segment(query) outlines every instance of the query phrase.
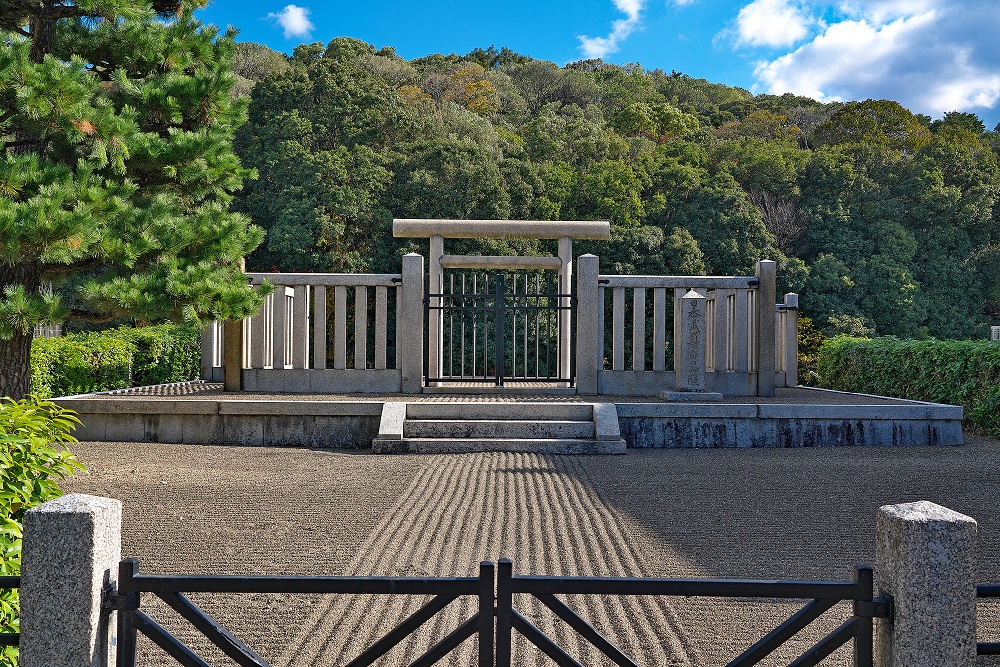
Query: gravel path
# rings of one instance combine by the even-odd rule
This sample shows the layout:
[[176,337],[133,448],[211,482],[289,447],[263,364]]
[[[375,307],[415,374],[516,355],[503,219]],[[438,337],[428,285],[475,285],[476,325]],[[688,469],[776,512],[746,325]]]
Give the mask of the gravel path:
[[[80,443],[73,448],[92,473],[64,482],[64,490],[120,497],[125,504],[123,553],[137,556],[146,572],[472,576],[480,561],[510,556],[518,573],[582,575],[826,579],[850,579],[854,564],[874,560],[874,512],[883,504],[928,498],[978,519],[981,533],[980,581],[1000,581],[1000,519],[997,514],[1000,441],[968,435],[965,448],[729,450],[632,450],[620,457],[509,454],[379,456],[338,451],[119,443]],[[358,596],[259,596],[198,596],[197,601],[276,666],[343,665],[422,604],[423,600]],[[793,612],[797,605],[759,600],[594,597],[567,601],[619,645],[630,647],[647,666],[724,664]],[[471,603],[453,603],[410,643],[386,657],[385,665],[404,664],[472,613]],[[515,599],[516,606],[586,664],[603,664],[571,634],[527,600]],[[1000,605],[983,605],[981,639],[1000,637]],[[837,606],[806,633],[804,642],[839,624],[849,610]],[[158,604],[149,607],[181,636],[198,645],[197,638]],[[517,665],[550,665],[522,641],[515,650]],[[141,665],[170,664],[155,647],[142,643]],[[474,641],[441,664],[473,665]],[[848,651],[841,650],[823,664],[849,665]],[[768,664],[786,664],[794,656],[790,646]]]

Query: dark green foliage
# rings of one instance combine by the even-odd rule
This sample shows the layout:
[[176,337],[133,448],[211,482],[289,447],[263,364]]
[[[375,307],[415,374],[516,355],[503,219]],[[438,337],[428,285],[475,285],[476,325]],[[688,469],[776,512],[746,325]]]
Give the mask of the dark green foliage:
[[41,398],[197,379],[200,371],[200,334],[197,326],[164,324],[140,328],[122,327],[100,332],[72,334],[57,338],[44,338],[33,340],[31,373],[31,392]]
[[[494,48],[405,60],[390,50],[343,38],[298,48],[287,70],[275,69],[253,88],[249,123],[240,130],[238,152],[261,175],[237,199],[239,208],[268,230],[267,244],[249,259],[253,269],[398,272],[400,255],[421,245],[391,238],[391,218],[606,219],[612,222],[613,241],[577,243],[577,251],[598,253],[606,272],[752,274],[758,259],[778,261],[780,290],[799,292],[804,313],[828,334],[853,324],[898,336],[976,338],[1000,320],[1000,141],[971,114],[951,113],[938,121],[916,116],[895,102],[874,100],[828,104],[792,95],[760,95],[679,74],[586,60],[563,67]],[[498,254],[550,252],[546,244],[500,241],[449,242],[449,252]]]
[[960,405],[964,406],[966,423],[1000,436],[1000,344],[991,341],[905,340],[890,337],[863,339],[842,336],[827,340],[820,349],[818,370],[821,386],[833,389]]
[[798,380],[801,385],[808,386],[816,386],[819,378],[818,373],[819,352],[827,337],[813,322],[809,317],[799,316],[797,326],[798,352]]
[[[120,318],[189,320],[241,318],[257,310],[263,297],[241,277],[240,260],[261,243],[263,233],[245,217],[227,210],[233,195],[254,172],[242,167],[232,148],[233,133],[246,117],[246,97],[233,96],[235,44],[231,35],[199,24],[193,14],[205,1],[177,3],[158,12],[141,0],[98,0],[70,3],[59,0],[14,3],[13,8],[0,11],[0,299],[0,363],[11,370],[0,376],[0,395],[25,393],[32,325],[69,318],[97,321]],[[79,276],[75,308],[47,295],[42,286],[69,276]],[[242,70],[255,77],[282,69],[273,62]]]
[[[80,423],[72,411],[34,397],[19,401],[0,399],[0,576],[17,576],[20,572],[23,516],[27,510],[62,494],[56,482],[85,469],[66,447],[66,443],[77,442],[70,432]],[[19,627],[18,590],[0,589],[0,633],[17,632]],[[0,667],[16,667],[18,652],[16,646],[0,648]]]

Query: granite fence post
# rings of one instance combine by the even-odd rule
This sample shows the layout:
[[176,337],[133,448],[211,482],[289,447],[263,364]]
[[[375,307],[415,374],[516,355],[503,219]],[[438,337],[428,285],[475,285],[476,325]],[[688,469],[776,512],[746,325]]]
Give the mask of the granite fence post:
[[876,518],[876,588],[879,596],[892,595],[894,611],[892,619],[878,619],[875,667],[973,667],[976,662],[976,605],[975,562],[977,543],[977,522],[971,518],[928,501],[915,502],[881,507]]
[[757,396],[773,397],[775,393],[775,339],[776,299],[776,263],[771,260],[762,260],[757,263],[758,294],[756,301],[757,311],[756,316],[757,342]]
[[598,375],[603,366],[603,339],[604,333],[599,326],[601,305],[600,301],[601,293],[599,285],[599,258],[591,254],[584,254],[577,258],[577,300],[576,385],[579,394],[594,395],[598,393]]
[[22,583],[20,594],[21,614],[20,667],[105,667],[114,664],[114,621],[102,610],[103,590],[108,583],[116,583],[121,551],[120,541],[122,508],[119,500],[81,494],[69,494],[31,509],[25,514],[21,569]]
[[397,313],[400,323],[398,330],[401,335],[397,344],[401,349],[400,357],[401,365],[401,393],[420,393],[423,385],[423,357],[424,351],[423,338],[425,334],[424,323],[424,257],[415,253],[409,253],[402,257],[402,280]]

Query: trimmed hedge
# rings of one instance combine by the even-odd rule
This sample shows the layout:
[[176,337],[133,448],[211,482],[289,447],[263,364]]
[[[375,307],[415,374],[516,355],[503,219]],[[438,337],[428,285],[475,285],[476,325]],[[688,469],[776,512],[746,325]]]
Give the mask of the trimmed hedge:
[[200,372],[200,334],[198,328],[190,325],[164,324],[140,328],[122,327],[105,331],[70,334],[56,338],[38,338],[33,341],[31,363],[31,393],[42,398],[190,380],[198,377]]
[[828,340],[820,347],[818,370],[820,386],[833,389],[960,405],[965,408],[965,421],[1000,437],[1000,344],[989,341],[903,340],[890,337],[867,339],[837,337]]

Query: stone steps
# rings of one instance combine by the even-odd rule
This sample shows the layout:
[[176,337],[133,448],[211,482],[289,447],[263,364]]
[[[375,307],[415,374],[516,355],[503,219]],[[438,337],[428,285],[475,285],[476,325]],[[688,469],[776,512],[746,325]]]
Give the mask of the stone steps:
[[384,403],[378,436],[372,442],[374,453],[448,453],[500,451],[505,452],[530,452],[550,454],[613,454],[625,452],[626,442],[621,438],[615,404],[557,403],[540,403],[422,402],[418,403]]
[[507,439],[523,437],[524,434],[532,434],[533,439],[593,439],[595,435],[595,425],[593,421],[539,420],[455,419],[429,419],[413,420],[409,419],[404,422],[403,438],[433,438],[442,439],[455,438],[478,439]]

